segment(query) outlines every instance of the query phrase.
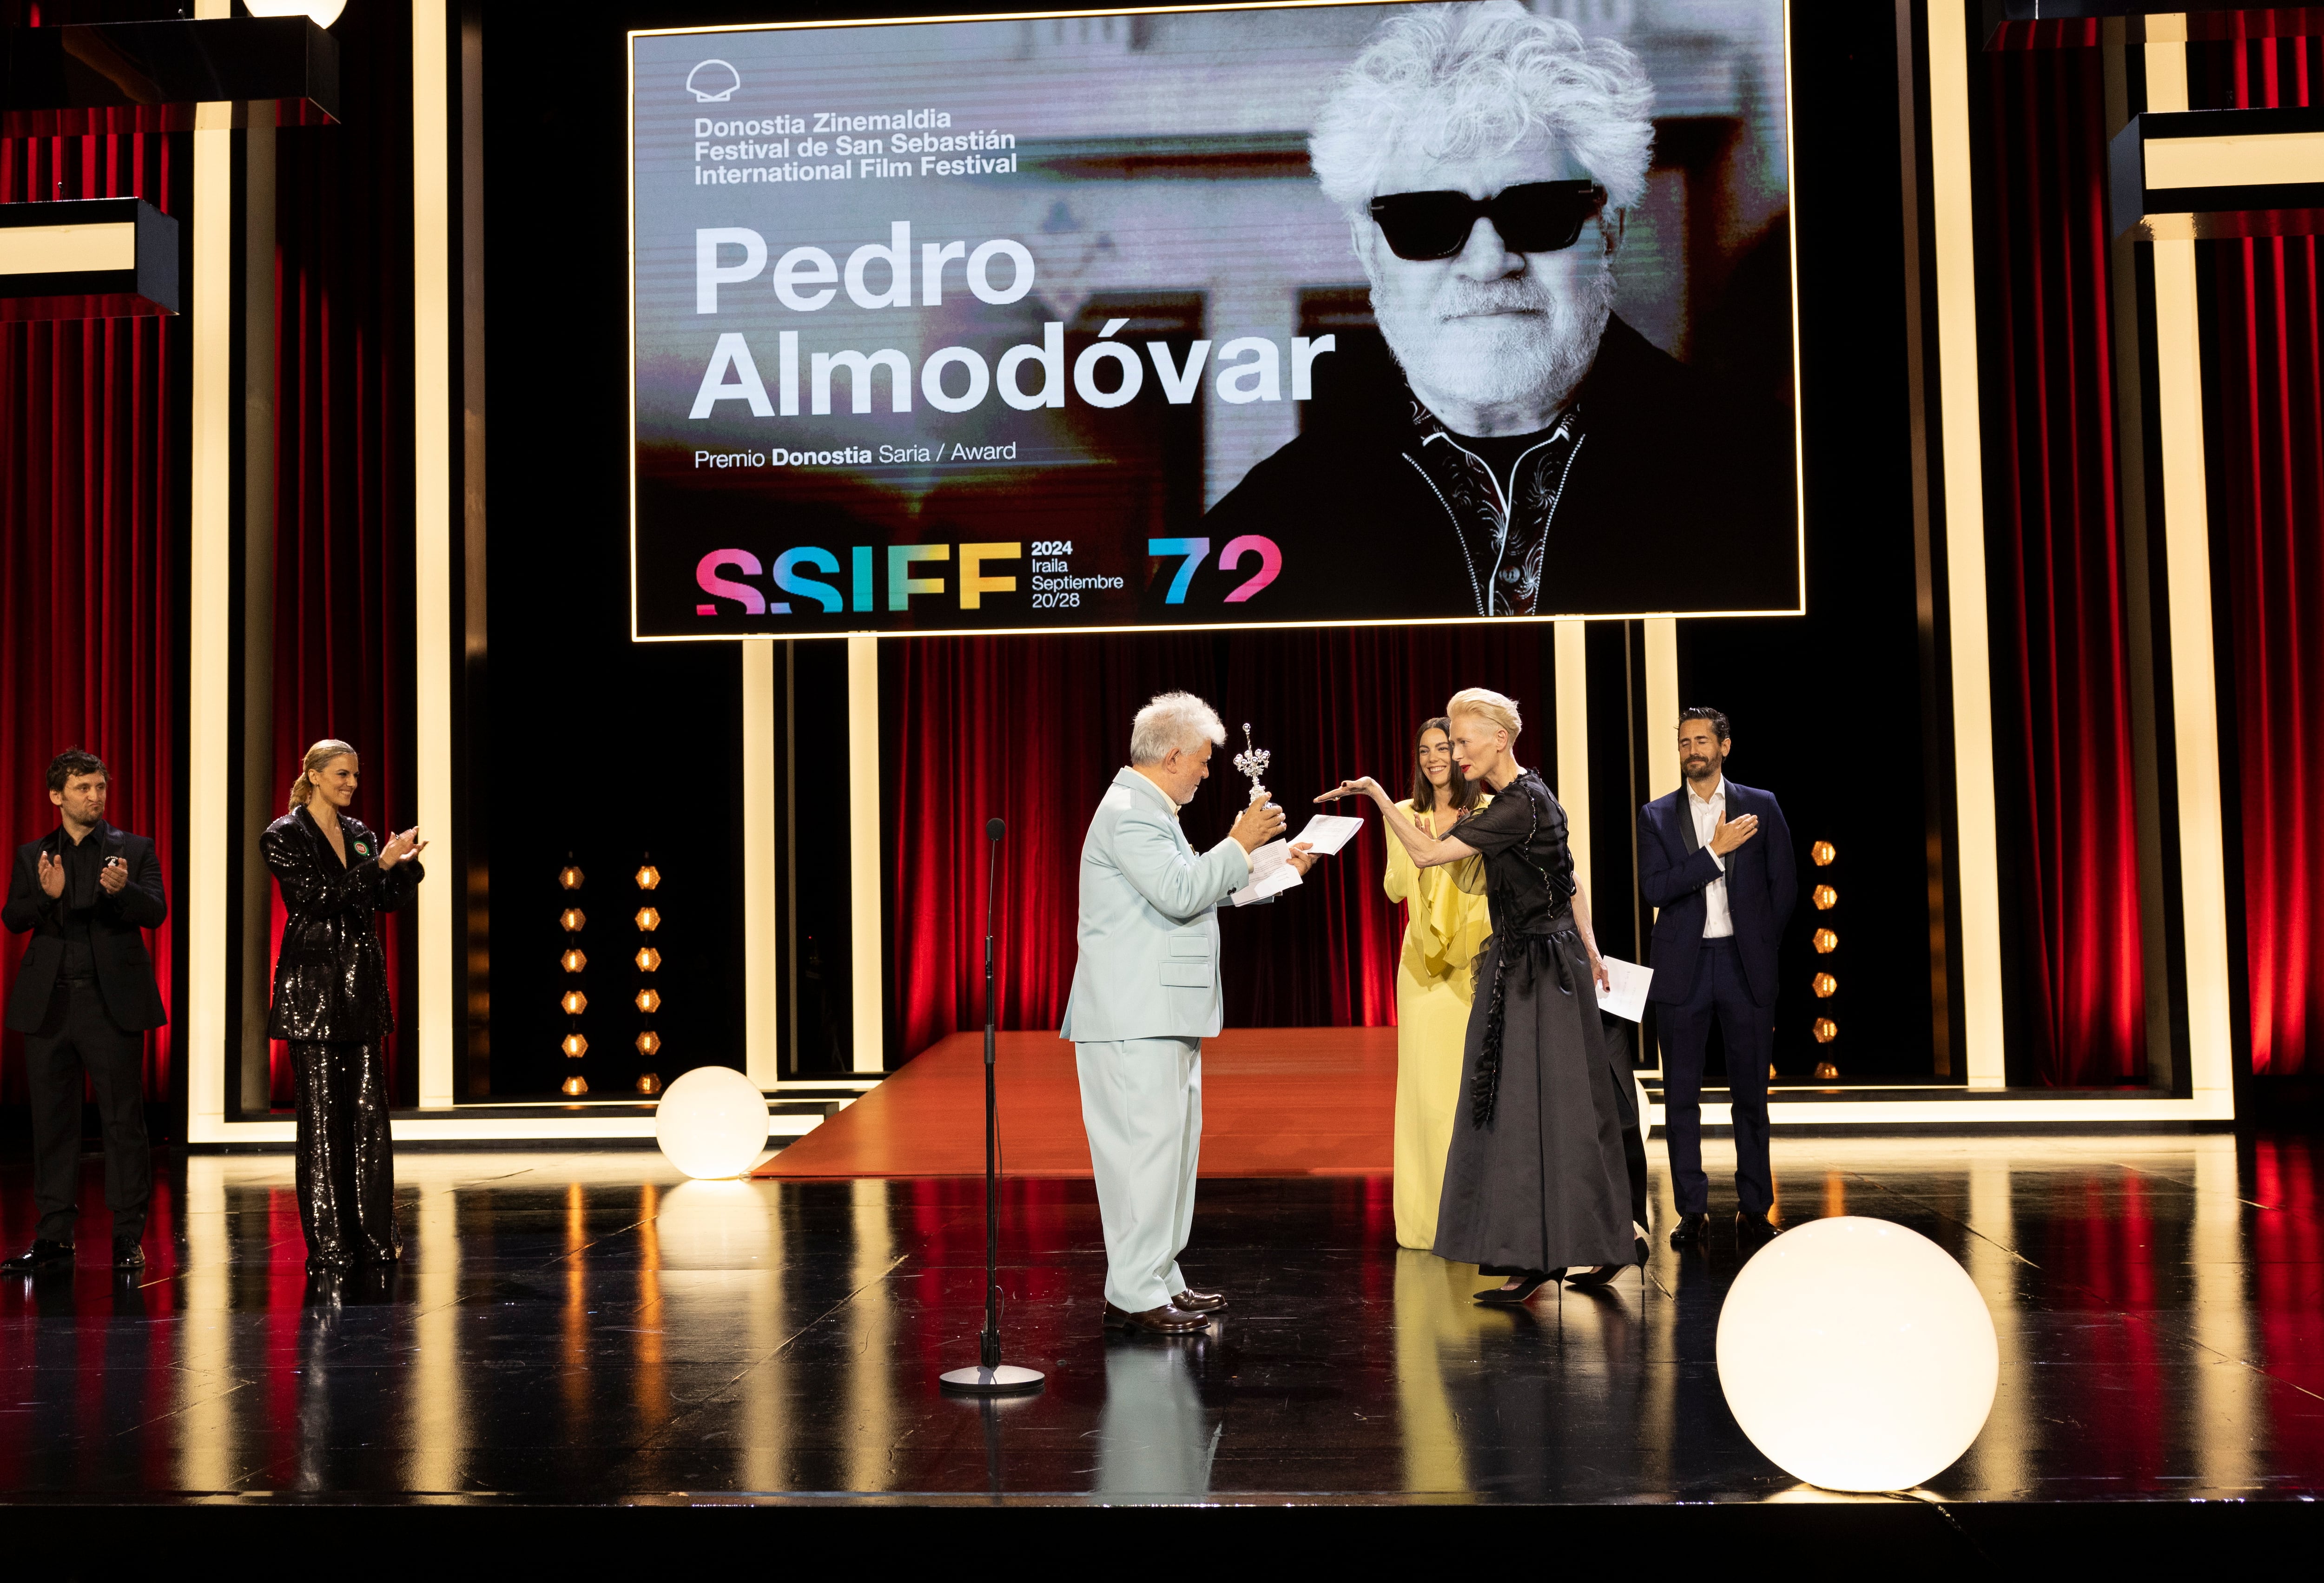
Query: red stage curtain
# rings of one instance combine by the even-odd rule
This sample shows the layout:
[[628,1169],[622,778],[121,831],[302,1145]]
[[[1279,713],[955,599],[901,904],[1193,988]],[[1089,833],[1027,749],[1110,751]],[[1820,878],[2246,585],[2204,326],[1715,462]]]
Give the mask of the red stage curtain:
[[2021,29],[2020,46],[1987,51],[1990,303],[1997,313],[1987,419],[1997,738],[2003,840],[2012,845],[2022,935],[2017,1024],[2031,1047],[2036,1081],[2070,1086],[2138,1081],[2144,1075],[2143,970],[2125,618],[2125,561],[2116,488],[2109,307],[2107,152],[2101,51]]
[[[1090,810],[1126,756],[1131,716],[1153,693],[1181,687],[1209,698],[1228,722],[1231,741],[1214,756],[1212,779],[1185,814],[1190,838],[1204,847],[1222,837],[1249,791],[1231,766],[1245,719],[1274,758],[1266,779],[1298,828],[1315,789],[1369,772],[1401,797],[1408,788],[1410,733],[1460,686],[1483,684],[1514,694],[1530,713],[1520,758],[1536,764],[1550,746],[1545,627],[1516,627],[914,640],[890,646],[884,713],[899,726],[887,826],[897,833],[890,864],[894,969],[890,1017],[906,1058],[953,1031],[982,1027],[984,822],[995,815],[1009,820],[1000,891],[1001,1025],[1010,1028],[1054,1028],[1063,1014],[1074,967],[1078,856]],[[1379,1026],[1395,1022],[1394,964],[1403,920],[1379,888],[1386,857],[1376,815],[1370,830],[1281,903],[1226,918],[1226,1019],[1231,1026]]]
[[[378,831],[412,824],[413,601],[411,273],[410,30],[393,8],[352,6],[334,31],[341,50],[345,108],[340,124],[277,133],[276,369],[273,744],[280,813],[307,745],[327,737],[357,747],[364,778],[353,813]],[[379,919],[400,1021],[416,913],[409,909]],[[401,1059],[401,1035],[387,1048],[398,1102],[416,1098],[416,1071]],[[272,1067],[274,1101],[288,1105],[292,1091],[285,1046],[275,1045]],[[282,908],[276,894],[270,933],[278,948]],[[427,883],[456,883],[439,868]]]
[[[2315,832],[2302,743],[2324,694],[2324,307],[2318,238],[2304,235],[2209,242],[2218,399],[2209,467],[2214,532],[2223,550],[2234,630],[2230,641],[2237,747],[2251,1057],[2255,1074],[2292,1075],[2317,1071],[2310,1029],[2324,1030],[2324,932],[2316,916],[2324,901],[2324,839]],[[2198,107],[2302,106],[2324,101],[2324,40],[2272,35],[2190,48],[2190,83]],[[2225,20],[2231,26],[2267,23],[2265,14],[2243,13]]]
[[[175,759],[180,707],[176,653],[182,550],[180,370],[186,353],[182,319],[145,318],[0,324],[0,807],[8,814],[0,847],[40,838],[57,824],[42,776],[58,750],[78,744],[104,758],[112,775],[107,821],[153,838],[174,912],[181,902],[180,793]],[[184,220],[189,146],[182,135],[0,139],[0,203],[137,195]],[[145,1076],[151,1098],[170,1096],[176,1074],[172,1027],[147,1035]],[[173,1008],[175,918],[148,937],[165,1004]],[[21,1102],[20,1036],[7,1034],[0,1065],[0,1096]],[[0,997],[14,980],[23,940],[0,940]]]

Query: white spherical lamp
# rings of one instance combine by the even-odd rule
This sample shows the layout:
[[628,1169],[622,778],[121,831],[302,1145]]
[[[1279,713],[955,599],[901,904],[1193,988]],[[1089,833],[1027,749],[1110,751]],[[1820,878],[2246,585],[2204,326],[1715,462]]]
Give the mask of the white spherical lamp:
[[765,1099],[754,1082],[736,1069],[719,1065],[694,1068],[667,1086],[656,1109],[656,1137],[663,1153],[678,1170],[696,1179],[737,1178],[748,1171],[766,1146],[770,1118]]
[[1720,1382],[1737,1422],[1757,1449],[1784,1471],[1810,1484],[1840,1492],[1912,1489],[1944,1470],[1968,1450],[1989,1415],[1997,1381],[1997,1343],[1990,1312],[1965,1270],[1938,1245],[1902,1226],[1869,1217],[1840,1217],[1807,1222],[1766,1245],[1746,1264],[1728,1293],[1719,1323],[1716,1350]]

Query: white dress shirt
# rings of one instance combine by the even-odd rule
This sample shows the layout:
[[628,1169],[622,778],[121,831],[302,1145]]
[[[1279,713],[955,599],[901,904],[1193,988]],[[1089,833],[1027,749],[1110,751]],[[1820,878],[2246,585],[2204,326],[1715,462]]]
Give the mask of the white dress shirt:
[[[1700,845],[1708,851],[1720,818],[1725,814],[1727,803],[1723,776],[1720,777],[1708,800],[1697,795],[1690,787],[1682,792],[1692,816]],[[1702,938],[1731,938],[1734,931],[1724,877],[1711,882],[1705,887],[1706,917]],[[1711,856],[1724,876],[1724,857],[1713,851]]]

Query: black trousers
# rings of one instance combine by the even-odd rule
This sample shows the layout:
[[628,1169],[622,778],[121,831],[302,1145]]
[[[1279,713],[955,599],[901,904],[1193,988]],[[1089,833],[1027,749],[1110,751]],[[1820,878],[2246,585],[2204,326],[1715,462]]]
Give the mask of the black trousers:
[[35,1199],[39,1215],[35,1238],[64,1242],[75,1240],[84,1073],[94,1093],[101,1123],[106,1170],[106,1199],[115,1236],[143,1237],[151,1192],[151,1159],[143,1110],[141,1035],[114,1026],[94,980],[59,980],[43,1023],[23,1041],[32,1118]]
[[1701,1157],[1701,1094],[1708,1041],[1714,1016],[1723,1036],[1737,1161],[1736,1184],[1740,1208],[1748,1213],[1766,1214],[1775,1202],[1768,1148],[1767,1072],[1773,1047],[1773,1008],[1755,1004],[1732,937],[1702,941],[1692,991],[1683,1003],[1657,1005],[1664,1049],[1666,1131],[1678,1213],[1684,1215],[1708,1212],[1708,1184]]
[[290,1042],[297,1119],[296,1189],[310,1259],[340,1265],[362,1257],[385,1263],[400,1257],[401,1243],[392,1211],[393,1170],[384,1054],[378,1042]]

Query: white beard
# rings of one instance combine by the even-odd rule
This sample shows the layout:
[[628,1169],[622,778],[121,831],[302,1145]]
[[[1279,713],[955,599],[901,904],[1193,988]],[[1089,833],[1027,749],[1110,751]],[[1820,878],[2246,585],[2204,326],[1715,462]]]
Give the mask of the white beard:
[[[1568,398],[1591,367],[1610,311],[1615,280],[1610,270],[1601,270],[1572,294],[1553,293],[1533,276],[1480,283],[1449,276],[1434,299],[1425,306],[1390,308],[1376,287],[1371,295],[1379,326],[1417,396],[1434,410],[1435,400],[1477,408],[1552,406]],[[1517,308],[1533,311],[1461,317],[1489,308]]]

